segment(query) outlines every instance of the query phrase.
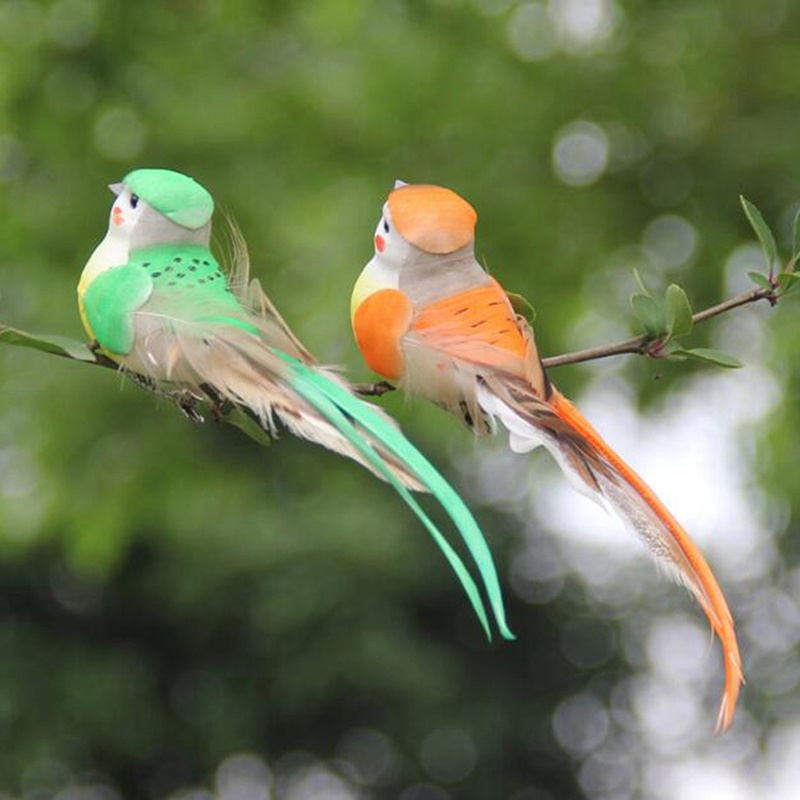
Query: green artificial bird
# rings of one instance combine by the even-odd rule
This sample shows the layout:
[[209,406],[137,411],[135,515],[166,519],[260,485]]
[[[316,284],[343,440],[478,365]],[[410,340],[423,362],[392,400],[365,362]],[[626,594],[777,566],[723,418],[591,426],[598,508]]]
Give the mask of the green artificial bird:
[[115,361],[125,372],[166,392],[236,405],[256,417],[265,431],[275,436],[279,422],[291,432],[353,459],[390,484],[418,516],[456,573],[488,638],[492,634],[481,594],[464,563],[409,490],[430,492],[445,509],[467,546],[481,576],[501,636],[514,639],[507,625],[500,587],[491,554],[478,525],[459,495],[382,411],[360,399],[339,375],[315,362],[278,313],[256,279],[250,282],[247,250],[237,230],[233,230],[234,256],[230,273],[223,270],[209,249],[214,202],[208,190],[188,176],[166,169],[136,169],[110,187],[116,196],[111,208],[108,231],[85,266],[78,287],[79,308],[84,327],[102,353]]

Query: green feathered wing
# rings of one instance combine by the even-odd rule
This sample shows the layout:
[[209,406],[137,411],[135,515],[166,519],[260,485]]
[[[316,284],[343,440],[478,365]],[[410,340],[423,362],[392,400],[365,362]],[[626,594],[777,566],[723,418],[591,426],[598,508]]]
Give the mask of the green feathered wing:
[[146,302],[153,290],[153,281],[146,271],[135,265],[126,264],[111,269],[96,277],[83,296],[83,312],[97,342],[106,350],[114,354],[128,354],[135,344],[135,334],[133,322],[133,312]]

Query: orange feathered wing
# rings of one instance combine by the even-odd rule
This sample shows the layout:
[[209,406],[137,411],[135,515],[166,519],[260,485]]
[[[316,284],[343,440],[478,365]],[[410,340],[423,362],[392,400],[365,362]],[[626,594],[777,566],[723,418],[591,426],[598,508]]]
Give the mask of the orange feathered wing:
[[497,282],[492,283],[462,292],[430,305],[414,316],[412,330],[424,337],[432,335],[433,341],[446,342],[447,355],[463,358],[467,361],[502,367],[509,361],[509,356],[524,360],[528,348],[506,296]]
[[368,296],[358,307],[353,316],[353,329],[357,343],[368,366],[374,371],[391,380],[399,379],[404,369],[404,361],[401,346],[401,341],[409,326],[412,316],[412,306],[406,295],[394,289],[382,289]]

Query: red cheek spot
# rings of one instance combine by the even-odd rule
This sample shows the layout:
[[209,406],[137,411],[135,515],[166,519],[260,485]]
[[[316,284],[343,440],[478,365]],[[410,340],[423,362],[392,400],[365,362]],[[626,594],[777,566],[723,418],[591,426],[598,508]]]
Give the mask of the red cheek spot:
[[123,224],[124,220],[121,208],[114,206],[112,210],[112,221],[114,225],[119,225]]
[[385,248],[385,242],[384,238],[380,235],[375,235],[375,246],[378,252],[382,253]]

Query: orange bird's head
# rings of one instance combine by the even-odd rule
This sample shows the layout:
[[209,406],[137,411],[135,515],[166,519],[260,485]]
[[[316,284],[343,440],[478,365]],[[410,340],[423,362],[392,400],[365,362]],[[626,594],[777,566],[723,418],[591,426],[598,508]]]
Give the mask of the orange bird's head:
[[351,315],[371,295],[383,289],[398,289],[401,270],[431,256],[448,256],[462,250],[472,252],[477,214],[469,203],[450,189],[433,185],[420,184],[414,185],[397,181],[384,204],[374,235],[374,254],[356,283],[351,300]]
[[472,206],[452,190],[434,185],[415,185],[401,184],[390,193],[385,207],[398,233],[408,242],[423,252],[438,255],[450,254],[470,244],[474,238],[477,215]]

